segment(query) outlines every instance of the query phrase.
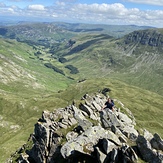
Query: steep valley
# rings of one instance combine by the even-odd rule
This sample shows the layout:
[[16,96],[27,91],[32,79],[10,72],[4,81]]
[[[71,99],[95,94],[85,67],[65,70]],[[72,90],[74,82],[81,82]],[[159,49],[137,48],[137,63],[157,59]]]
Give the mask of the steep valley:
[[[34,129],[34,125],[40,116],[43,110],[53,111],[58,108],[62,108],[70,104],[74,101],[78,102],[85,93],[93,93],[106,88],[112,89],[108,96],[118,99],[124,103],[126,107],[132,111],[136,119],[137,129],[145,128],[154,133],[156,132],[163,136],[162,127],[163,115],[162,111],[163,101],[163,34],[161,29],[137,31],[118,39],[106,34],[92,32],[76,34],[60,35],[63,41],[55,42],[58,38],[48,45],[43,45],[32,43],[32,45],[26,42],[19,42],[14,39],[8,39],[0,38],[0,127],[0,147],[0,162],[5,162],[8,157],[17,149],[25,143]],[[66,41],[62,38],[67,37]]]

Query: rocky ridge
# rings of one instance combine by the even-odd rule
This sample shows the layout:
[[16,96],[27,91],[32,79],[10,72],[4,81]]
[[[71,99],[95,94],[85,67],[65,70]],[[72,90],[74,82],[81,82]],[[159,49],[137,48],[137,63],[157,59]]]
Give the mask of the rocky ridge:
[[139,31],[135,31],[126,36],[125,43],[127,44],[135,42],[133,43],[139,43],[143,45],[148,45],[154,47],[160,47],[162,50],[163,46],[163,35],[160,31],[159,33],[159,30],[154,29],[150,30],[145,30]]
[[73,101],[73,104],[64,108],[60,108],[53,112],[43,111],[42,116],[35,125],[34,133],[30,135],[29,141],[33,145],[29,148],[27,144],[22,147],[12,155],[8,162],[13,162],[13,158],[17,155],[19,155],[15,162],[38,163],[62,163],[60,162],[67,163],[91,163],[89,162],[98,163],[120,163],[118,162],[131,163],[138,162],[139,157],[140,158],[149,163],[163,163],[163,141],[157,133],[153,135],[148,131],[146,129],[142,135],[135,128],[135,119],[130,110],[123,105],[120,101],[114,99],[115,103],[121,106],[120,108],[115,107],[114,111],[101,110],[101,109],[108,98],[102,94],[99,93],[91,96],[87,94],[82,97],[82,100],[78,107]]

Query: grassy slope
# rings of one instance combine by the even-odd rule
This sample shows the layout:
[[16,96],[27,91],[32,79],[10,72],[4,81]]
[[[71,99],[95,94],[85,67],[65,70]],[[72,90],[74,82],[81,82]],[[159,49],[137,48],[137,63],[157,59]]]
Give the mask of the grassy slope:
[[[106,35],[89,35],[76,38],[76,43],[71,49],[63,45],[59,46],[58,51],[54,54],[57,56],[63,56],[69,61],[60,65],[67,74],[67,75],[72,77],[76,79],[88,78],[101,77],[105,77],[109,76],[133,85],[141,87],[163,95],[163,89],[159,89],[163,87],[162,81],[163,79],[162,69],[163,71],[163,65],[162,63],[163,57],[161,52],[157,50],[157,47],[150,48],[149,46],[145,46],[141,45],[137,46],[136,44],[129,45],[125,50],[118,45],[117,47],[117,43],[120,40],[115,40]],[[80,73],[75,75],[69,74],[69,72],[63,67],[70,64],[77,67]]]
[[[135,81],[135,74],[126,71],[125,67],[130,66],[129,61],[132,63],[136,61],[132,56],[127,56],[128,60],[120,61],[119,57],[124,58],[124,52],[115,47],[115,41],[108,37],[108,38],[103,35],[98,36],[96,35],[89,35],[91,36],[79,37],[78,38],[77,42],[71,50],[77,47],[77,50],[72,52],[68,48],[65,52],[65,46],[58,50],[58,55],[63,54],[69,62],[62,64],[57,61],[57,59],[52,60],[53,63],[65,71],[67,76],[71,76],[77,80],[85,78],[90,78],[90,80],[86,80],[86,82],[74,84],[75,85],[69,86],[76,81],[69,80],[63,76],[47,68],[33,55],[35,51],[29,46],[12,41],[2,41],[0,52],[6,58],[0,61],[0,65],[3,67],[5,63],[11,63],[10,60],[14,62],[13,67],[16,67],[15,64],[21,66],[16,69],[20,72],[20,76],[16,75],[17,73],[13,72],[20,80],[15,81],[7,74],[8,81],[7,85],[2,83],[0,86],[0,121],[3,126],[0,126],[1,133],[0,140],[1,147],[0,152],[0,162],[4,162],[8,156],[23,144],[24,144],[29,136],[29,134],[33,132],[33,126],[41,115],[42,110],[53,110],[71,104],[74,99],[79,100],[84,93],[91,92],[95,92],[106,87],[111,88],[111,96],[121,101],[133,112],[138,124],[138,128],[140,127],[149,129],[152,133],[157,132],[163,136],[162,129],[162,119],[163,121],[162,113],[163,97],[155,93],[123,83],[119,80],[122,80],[129,83]],[[80,74],[70,74],[68,70],[63,67],[68,64],[71,64],[79,68]],[[143,79],[142,85],[144,83],[141,87],[149,84],[148,79],[145,84],[143,78],[138,78],[134,84]],[[22,61],[13,55],[19,56],[25,60],[25,62],[20,62]],[[121,69],[121,73],[117,73],[117,66]],[[50,60],[46,55],[44,62]],[[9,70],[12,72],[10,67],[6,67],[7,73]],[[158,81],[162,81],[162,76],[156,80]],[[35,77],[34,79],[29,77],[30,74]],[[14,128],[12,127],[18,124],[18,128]],[[67,90],[57,93],[58,90],[63,90]],[[65,55],[70,52],[72,55]],[[92,45],[92,39],[95,40]],[[78,52],[78,48],[82,49]],[[28,75],[23,76],[24,73]]]
[[54,95],[60,90],[67,88],[67,86],[74,82],[59,74],[50,69],[47,69],[34,55],[34,50],[29,46],[25,44],[10,40],[5,40],[1,39],[0,58],[0,73],[1,77],[0,90],[0,144],[1,147],[0,152],[0,162],[4,162],[7,157],[17,148],[21,146],[26,141],[29,136],[29,133],[33,133],[33,126],[37,120],[43,110],[52,108],[56,105],[57,101],[63,101],[59,99],[56,99]]
[[[141,132],[140,128],[145,128],[154,134],[156,132],[163,136],[162,128],[163,128],[162,122],[163,118],[163,114],[162,105],[163,97],[159,95],[136,87],[128,85],[119,81],[111,79],[97,79],[87,80],[84,82],[75,84],[68,88],[64,91],[56,94],[52,93],[47,96],[43,98],[38,96],[37,98],[27,100],[22,102],[25,104],[24,108],[18,105],[20,101],[17,102],[17,107],[12,104],[8,103],[8,108],[12,106],[9,112],[5,114],[10,120],[16,124],[20,124],[21,128],[17,130],[13,130],[9,129],[2,132],[1,141],[0,140],[1,145],[0,154],[1,152],[0,162],[3,162],[13,152],[19,147],[26,142],[30,133],[32,133],[34,128],[33,126],[37,121],[37,120],[41,115],[42,110],[50,110],[52,111],[60,107],[64,107],[72,103],[73,99],[78,103],[81,97],[86,93],[90,94],[102,89],[106,87],[111,89],[111,92],[109,94],[111,97],[119,100],[128,108],[132,111],[136,119],[137,127]],[[120,107],[117,102],[117,107]],[[9,117],[14,114],[14,117]]]
[[[0,53],[2,57],[1,58],[1,65],[2,69],[1,74],[4,79],[7,79],[7,82],[2,82],[7,84],[7,87],[10,87],[10,83],[12,83],[11,87],[13,88],[13,87],[19,89],[19,87],[21,83],[26,84],[26,86],[22,85],[21,85],[25,90],[25,92],[30,89],[27,87],[30,87],[36,89],[40,88],[50,90],[55,89],[61,89],[66,87],[66,85],[70,83],[70,81],[62,75],[58,73],[56,73],[52,70],[51,69],[47,69],[34,55],[35,51],[29,46],[25,44],[10,40],[3,40],[2,38],[1,42],[1,46]],[[5,84],[4,86],[3,84],[4,88],[5,90]],[[12,84],[14,83],[15,85]]]
[[[85,82],[79,83],[71,87],[66,91],[62,93],[62,98],[67,101],[70,105],[74,98],[79,98],[86,93],[91,93],[98,92],[98,90],[101,90],[106,87],[111,89],[111,93],[107,94],[113,98],[120,100],[124,105],[132,111],[136,119],[138,129],[139,128],[145,128],[152,132],[153,133],[157,132],[163,136],[163,127],[162,123],[163,117],[163,112],[162,108],[163,102],[163,96],[161,96],[155,93],[133,86],[128,85],[120,81],[115,80],[111,78],[109,79],[104,79],[99,78],[95,79],[87,80]],[[118,104],[117,107],[119,107]]]

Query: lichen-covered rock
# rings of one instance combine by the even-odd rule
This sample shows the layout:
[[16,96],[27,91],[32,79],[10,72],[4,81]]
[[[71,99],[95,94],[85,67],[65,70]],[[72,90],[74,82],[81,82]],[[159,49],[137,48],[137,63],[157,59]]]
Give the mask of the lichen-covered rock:
[[[22,148],[14,154],[20,154],[17,162],[24,162],[31,163],[35,162],[40,163],[46,162],[47,163],[58,163],[62,162],[67,163],[75,163],[80,162],[91,163],[89,162],[98,163],[107,163],[105,162],[113,163],[126,162],[135,163],[139,157],[143,157],[144,160],[150,163],[163,163],[163,154],[159,151],[163,150],[163,142],[160,136],[157,134],[152,135],[151,133],[144,129],[144,136],[138,134],[134,127],[135,123],[135,119],[129,109],[125,108],[123,104],[117,100],[129,115],[122,113],[115,106],[114,112],[108,109],[101,111],[103,105],[108,98],[103,95],[99,94],[98,96],[97,94],[93,96],[85,95],[82,99],[85,103],[82,101],[79,107],[75,105],[71,105],[64,108],[60,108],[53,112],[43,111],[42,116],[35,125],[34,133],[32,135],[33,144],[31,149],[25,150],[27,149]],[[134,148],[130,146],[128,142],[132,142],[138,144]],[[22,154],[21,151],[26,151]]]
[[124,135],[128,138],[133,141],[137,141],[136,140],[138,136],[138,134],[137,130],[134,129],[134,126],[124,126],[124,127],[120,129]]

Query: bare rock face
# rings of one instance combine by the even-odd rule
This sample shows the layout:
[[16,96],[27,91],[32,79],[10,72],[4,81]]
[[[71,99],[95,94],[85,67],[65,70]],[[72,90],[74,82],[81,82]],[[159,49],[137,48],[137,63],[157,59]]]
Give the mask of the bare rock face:
[[[126,110],[129,114],[125,114],[115,107],[114,111],[107,109],[101,111],[107,98],[102,94],[91,96],[83,96],[82,102],[78,107],[74,105],[67,106],[66,108],[60,108],[53,112],[44,111],[42,116],[35,125],[34,133],[31,136],[33,144],[31,149],[25,150],[24,149],[25,153],[21,153],[21,149],[15,153],[20,155],[17,162],[38,163],[76,163],[80,162],[91,163],[89,162],[98,163],[107,163],[105,162],[114,163],[124,162],[127,163],[136,163],[139,157],[143,158],[146,162],[156,163],[163,162],[163,154],[160,152],[163,151],[163,141],[157,133],[153,135],[147,131],[144,132],[144,135],[139,135],[137,131],[134,127],[135,125],[135,119],[131,113],[127,108]],[[128,144],[135,144],[132,146]]]
[[158,134],[154,134],[153,137],[147,130],[146,132],[145,130],[144,135],[139,135],[136,141],[138,148],[141,153],[142,156],[144,160],[150,163],[162,163],[163,161],[163,148],[162,150],[163,141]]
[[128,35],[125,41],[126,44],[128,44],[132,42],[137,43],[139,43],[143,45],[147,45],[155,47],[161,47],[161,48],[163,47],[163,43],[162,41],[163,35],[159,32],[156,30],[145,30],[141,31],[135,31]]

